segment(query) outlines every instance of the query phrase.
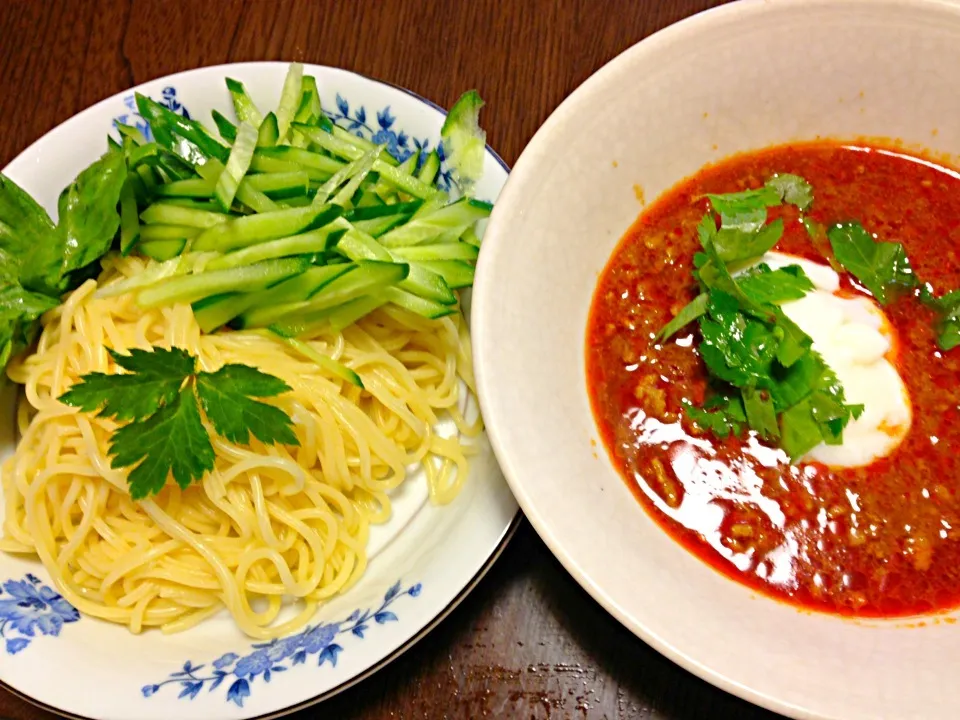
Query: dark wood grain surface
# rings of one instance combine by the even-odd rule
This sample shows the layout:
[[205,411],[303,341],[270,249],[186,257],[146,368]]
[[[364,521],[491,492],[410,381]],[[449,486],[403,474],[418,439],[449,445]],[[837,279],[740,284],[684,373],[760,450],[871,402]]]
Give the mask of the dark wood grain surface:
[[[201,0],[0,0],[0,168],[44,133],[96,101],[150,79],[198,66],[249,60],[296,60],[338,66],[404,86],[447,107],[465,88],[476,87],[488,103],[482,118],[491,144],[511,165],[539,126],[562,99],[607,61],[656,30],[720,2],[713,0],[451,0],[327,0],[224,2]],[[523,523],[501,558],[468,599],[423,640],[388,667],[334,699],[293,716],[299,720],[399,718],[569,718],[633,720],[770,720],[774,717],[712,687],[673,665],[627,632],[586,595],[549,552],[527,523]],[[14,719],[54,717],[0,690],[0,714]]]

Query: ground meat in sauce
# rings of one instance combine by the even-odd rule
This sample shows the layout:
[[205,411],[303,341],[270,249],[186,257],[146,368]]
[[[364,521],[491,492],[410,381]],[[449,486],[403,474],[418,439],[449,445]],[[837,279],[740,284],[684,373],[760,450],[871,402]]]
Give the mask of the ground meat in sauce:
[[[939,352],[929,312],[912,296],[883,308],[899,339],[897,366],[909,392],[914,413],[910,432],[894,453],[863,468],[833,470],[817,464],[791,466],[784,455],[747,438],[720,440],[700,433],[681,415],[682,401],[703,402],[706,375],[695,349],[697,338],[689,328],[663,347],[653,344],[654,333],[696,294],[691,275],[693,254],[699,249],[694,228],[707,208],[703,195],[755,188],[775,173],[797,173],[813,184],[815,201],[808,215],[823,224],[856,219],[882,239],[902,241],[918,275],[941,290],[960,288],[960,175],[873,148],[819,143],[787,146],[737,156],[705,170],[675,187],[645,211],[621,242],[599,281],[588,325],[587,366],[591,399],[604,442],[637,498],[668,532],[714,567],[752,587],[810,608],[866,616],[904,616],[960,605],[960,351]],[[782,216],[787,227],[777,250],[823,261],[792,208],[774,209],[770,217]]]

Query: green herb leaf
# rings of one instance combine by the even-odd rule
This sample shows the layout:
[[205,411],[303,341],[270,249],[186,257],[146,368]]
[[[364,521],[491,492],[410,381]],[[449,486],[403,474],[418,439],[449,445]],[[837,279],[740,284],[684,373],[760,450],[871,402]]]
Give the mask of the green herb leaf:
[[918,282],[901,243],[878,241],[857,222],[835,224],[828,232],[828,238],[837,261],[864,285],[880,304],[885,305],[892,301],[901,290],[915,287]]
[[808,335],[784,313],[778,308],[776,318],[776,326],[783,334],[778,347],[776,359],[784,368],[790,368],[809,351],[812,345],[812,338]]
[[766,225],[758,231],[750,233],[724,227],[717,232],[713,242],[717,254],[723,262],[730,263],[757,258],[773,248],[782,236],[784,227],[782,219],[778,219]]
[[662,342],[669,338],[684,327],[704,314],[707,308],[708,296],[706,293],[702,293],[689,303],[666,325],[661,329],[657,337],[658,342]]
[[[35,342],[39,331],[39,319],[42,314],[55,307],[59,303],[56,299],[26,290],[18,284],[15,278],[8,276],[4,277],[4,271],[0,269],[0,371],[5,366],[11,357],[20,353]],[[0,268],[4,265],[0,258]]]
[[823,439],[821,427],[816,421],[809,401],[805,400],[785,410],[780,417],[780,445],[794,461],[798,459],[818,445]]
[[278,408],[250,398],[274,396],[290,390],[289,386],[281,380],[248,366],[230,363],[214,373],[201,373],[197,379],[197,391],[205,413],[219,434],[232,442],[246,444],[250,442],[250,433],[262,442],[268,444],[277,442],[292,445],[299,444],[288,415]]
[[689,403],[684,403],[684,412],[688,418],[703,429],[712,433],[722,439],[728,437],[732,432],[735,436],[741,434],[747,419],[741,399],[737,396],[715,395],[706,402],[701,409]]
[[749,426],[764,440],[777,440],[780,436],[774,404],[772,399],[768,392],[751,387],[746,387],[742,391],[743,404]]
[[170,473],[181,487],[186,487],[213,468],[214,452],[198,406],[198,395],[210,422],[216,430],[231,442],[248,444],[251,434],[265,443],[280,442],[297,445],[290,417],[279,408],[250,398],[275,396],[291,389],[282,380],[245,365],[229,364],[214,372],[197,372],[196,359],[182,348],[146,350],[134,349],[128,355],[110,351],[117,364],[128,372],[117,374],[89,373],[59,398],[62,402],[96,414],[130,422],[113,433],[110,446],[111,466],[117,468],[136,466],[128,476],[131,496],[138,500],[162,489]]
[[214,468],[215,455],[207,432],[203,425],[192,389],[184,388],[167,404],[145,420],[128,424],[115,431],[111,440],[111,467],[118,469],[136,465],[128,477],[131,498],[141,499],[161,491],[170,473],[181,488],[185,488]]
[[89,373],[60,397],[61,402],[94,413],[121,421],[128,420],[143,420],[175,400],[188,377],[195,371],[195,359],[182,349],[174,348],[170,350],[158,349],[152,352],[136,349],[125,355],[112,350],[110,354],[120,367],[127,370],[130,374]]
[[722,227],[741,231],[747,233],[753,233],[761,229],[766,223],[768,207],[780,205],[782,201],[782,196],[776,188],[765,186],[758,189],[725,194],[711,194],[707,195],[713,210],[720,215]]
[[938,316],[935,326],[938,336],[938,343],[942,350],[950,350],[960,345],[960,290],[956,290],[939,297],[935,296],[932,289],[929,285],[924,285],[921,289],[920,298],[922,302],[936,311]]
[[59,254],[60,246],[55,226],[44,209],[35,202],[32,197],[10,179],[0,173],[0,248],[3,252],[2,263],[5,273],[29,290],[55,296],[59,292],[61,259]]
[[[95,262],[110,248],[120,223],[118,204],[127,175],[127,169],[123,152],[109,152],[79,174],[75,180],[60,196],[58,230],[60,237],[61,268],[59,273],[62,278]],[[73,284],[61,282],[60,289],[69,289]]]
[[[862,406],[846,405],[841,384],[820,355],[812,350],[812,339],[779,308],[780,304],[800,299],[815,287],[798,264],[774,270],[762,263],[734,276],[730,268],[763,256],[781,239],[784,228],[781,218],[767,224],[767,208],[786,202],[805,210],[814,202],[811,186],[800,176],[785,174],[774,177],[760,189],[722,195],[708,195],[713,210],[720,214],[720,229],[714,215],[707,212],[696,229],[703,252],[694,254],[694,274],[703,292],[662,329],[660,339],[668,338],[695,318],[699,322],[701,341],[697,350],[718,390],[700,409],[687,405],[684,413],[696,424],[722,438],[747,426],[765,441],[778,442],[795,460],[821,442],[840,442],[845,425],[862,411]],[[910,270],[903,257],[896,266],[895,282],[902,282]],[[807,223],[808,232],[819,231],[819,226]]]
[[803,178],[793,174],[786,173],[775,175],[766,182],[765,187],[775,189],[782,201],[794,205],[802,211],[807,210],[813,202],[813,195],[812,186]]
[[745,271],[736,278],[738,284],[743,293],[756,303],[777,305],[802,298],[810,291],[814,289],[813,284],[799,265],[791,265],[773,271],[767,264],[760,264]]

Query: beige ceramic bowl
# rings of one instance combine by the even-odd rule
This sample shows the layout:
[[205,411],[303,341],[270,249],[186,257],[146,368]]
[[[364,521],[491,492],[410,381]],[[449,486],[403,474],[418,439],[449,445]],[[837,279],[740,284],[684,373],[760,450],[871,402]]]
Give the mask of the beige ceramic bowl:
[[860,622],[804,612],[755,594],[715,572],[668,537],[639,506],[600,445],[586,390],[584,348],[587,313],[597,277],[620,237],[640,212],[635,186],[650,200],[707,163],[739,151],[800,139],[882,136],[947,154],[960,152],[960,4],[928,0],[747,0],[696,16],[658,33],[622,54],[579,87],[546,122],[520,158],[500,197],[486,235],[473,297],[473,337],[482,408],[499,461],[525,513],[566,568],[625,628],[692,672],[737,695],[795,718],[952,720],[960,714],[960,627],[935,617],[916,628],[903,621]]

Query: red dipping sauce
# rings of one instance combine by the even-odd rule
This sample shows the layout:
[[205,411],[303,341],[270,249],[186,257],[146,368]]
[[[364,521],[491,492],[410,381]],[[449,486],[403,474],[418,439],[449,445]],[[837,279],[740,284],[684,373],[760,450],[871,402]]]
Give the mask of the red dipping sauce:
[[[960,174],[933,161],[885,148],[824,143],[790,145],[734,156],[681,182],[646,209],[618,246],[598,282],[588,322],[586,354],[589,392],[600,434],[612,460],[643,507],[679,542],[719,571],[759,591],[806,608],[847,615],[887,617],[928,613],[960,605],[960,348],[944,353],[937,345],[932,313],[911,294],[883,308],[898,339],[896,365],[909,393],[913,416],[909,432],[895,451],[865,467],[835,469],[816,464],[792,465],[786,455],[748,435],[721,440],[699,431],[681,412],[684,399],[701,404],[707,385],[707,373],[696,351],[698,339],[695,323],[661,346],[652,340],[658,330],[698,292],[691,274],[694,253],[700,249],[695,227],[708,208],[704,193],[725,193],[759,187],[776,172],[801,175],[813,186],[815,202],[806,215],[824,225],[856,219],[881,240],[902,242],[918,276],[942,291],[960,288]],[[800,222],[796,207],[771,208],[770,217],[783,217],[786,231],[775,250],[826,262]]]

